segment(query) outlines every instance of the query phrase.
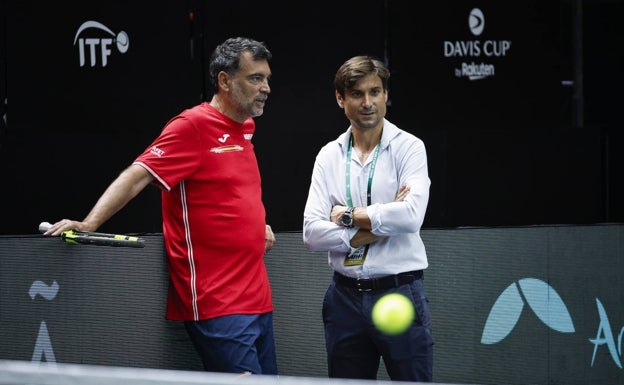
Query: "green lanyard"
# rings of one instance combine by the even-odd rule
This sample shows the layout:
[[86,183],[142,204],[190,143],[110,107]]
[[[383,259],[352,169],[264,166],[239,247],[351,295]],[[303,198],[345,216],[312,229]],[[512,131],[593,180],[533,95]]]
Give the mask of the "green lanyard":
[[[348,147],[346,166],[346,187],[347,203],[349,207],[353,207],[353,203],[351,193],[351,186],[350,169],[353,137],[351,136]],[[372,204],[371,195],[373,178],[380,147],[380,143],[378,143],[373,154],[373,158],[371,162],[371,169],[368,177],[367,194],[367,206]],[[348,255],[345,260],[345,265],[363,264],[368,252],[370,244],[367,244],[362,254],[358,257],[351,259],[352,263],[348,263],[351,255]],[[362,262],[357,263],[358,260]]]
[[[347,203],[348,207],[353,207],[351,192],[351,186],[350,169],[352,150],[352,145],[353,139],[351,135],[349,142],[347,154],[346,169],[346,185]],[[367,206],[372,204],[371,197],[372,183],[377,160],[380,148],[380,142],[376,147],[373,156],[370,173],[369,173],[367,189]]]

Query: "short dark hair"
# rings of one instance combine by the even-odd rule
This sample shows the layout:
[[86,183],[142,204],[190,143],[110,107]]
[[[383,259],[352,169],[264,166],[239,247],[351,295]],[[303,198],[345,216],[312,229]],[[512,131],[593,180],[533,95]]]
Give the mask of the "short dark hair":
[[219,72],[224,71],[229,74],[234,74],[238,71],[240,58],[242,53],[247,51],[252,53],[254,60],[265,60],[270,61],[272,57],[271,53],[264,43],[249,38],[241,37],[235,37],[226,40],[215,48],[210,58],[209,65],[209,80],[214,92],[218,92],[218,81],[217,79]]
[[342,64],[336,73],[334,80],[334,85],[335,89],[341,96],[345,96],[345,91],[351,89],[355,84],[359,80],[365,76],[371,74],[376,74],[381,79],[384,90],[388,90],[388,80],[390,77],[390,72],[389,70],[382,61],[374,57],[365,55],[361,55],[350,58]]

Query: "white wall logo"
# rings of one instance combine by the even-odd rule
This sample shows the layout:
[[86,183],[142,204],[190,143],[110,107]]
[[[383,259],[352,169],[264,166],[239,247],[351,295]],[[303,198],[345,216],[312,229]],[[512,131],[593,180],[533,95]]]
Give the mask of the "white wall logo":
[[480,36],[483,31],[485,23],[484,15],[480,9],[474,8],[469,15],[469,27],[471,31],[475,36]]
[[516,325],[526,304],[541,321],[553,330],[563,333],[575,333],[575,328],[567,307],[555,289],[545,282],[534,278],[524,278],[509,285],[499,296],[491,309],[482,334],[481,344],[494,344],[498,343],[508,336]]
[[[562,333],[572,333],[576,332],[569,310],[555,289],[545,282],[535,278],[524,278],[509,285],[498,297],[490,311],[483,330],[481,340],[482,344],[490,345],[499,343],[509,335],[516,325],[526,305],[527,305],[542,323],[552,330]],[[617,334],[612,327],[605,309],[600,300],[596,298],[599,322],[596,333],[595,338],[587,338],[593,346],[593,352],[590,367],[594,366],[599,348],[606,348],[615,365],[619,368],[623,368],[621,357],[624,355],[623,347],[624,331],[624,325]]]
[[[47,365],[56,366],[56,359],[47,326],[46,321],[42,319],[32,355],[31,362],[47,362]],[[48,285],[42,281],[38,280],[32,283],[29,291],[29,295],[33,301],[37,296],[41,296],[46,300],[51,301],[55,298],[59,290],[59,284],[54,280],[51,285]]]
[[[88,57],[90,67],[95,67],[99,61],[101,67],[106,67],[108,62],[108,57],[112,54],[111,46],[115,43],[117,50],[123,54],[127,52],[129,48],[129,37],[123,30],[116,34],[104,25],[96,21],[86,21],[81,25],[76,33],[74,40],[74,45],[78,47],[79,59],[80,67],[84,67]],[[82,37],[83,33],[90,29],[95,29],[97,33],[93,37],[90,33],[88,37]]]
[[[460,66],[454,69],[454,75],[459,78],[466,78],[470,80],[478,80],[495,76],[495,65],[490,63],[482,62],[478,62],[475,60],[483,56],[490,58],[498,58],[505,57],[511,48],[511,40],[483,40],[475,39],[473,40],[455,40],[457,41],[445,40],[443,43],[443,50],[445,58],[470,58],[474,60],[460,62]],[[485,30],[486,21],[483,13],[479,8],[475,8],[470,11],[468,18],[468,27],[470,31],[475,37],[480,36]]]

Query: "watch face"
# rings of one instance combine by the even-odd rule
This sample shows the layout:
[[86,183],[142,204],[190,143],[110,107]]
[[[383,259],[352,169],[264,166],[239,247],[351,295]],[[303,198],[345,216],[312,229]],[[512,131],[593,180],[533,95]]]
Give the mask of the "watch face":
[[344,213],[341,218],[341,223],[342,221],[343,225],[348,227],[353,225],[353,219],[352,212],[348,211]]

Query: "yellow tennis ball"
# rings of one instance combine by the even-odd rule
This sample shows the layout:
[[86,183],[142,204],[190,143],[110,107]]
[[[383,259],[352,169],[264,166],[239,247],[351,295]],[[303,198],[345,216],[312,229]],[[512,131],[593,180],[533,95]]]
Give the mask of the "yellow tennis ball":
[[403,333],[409,328],[413,321],[415,316],[415,312],[414,307],[410,300],[404,295],[397,293],[393,293],[382,296],[374,305],[372,311],[372,321],[379,331],[387,335],[397,335]]

